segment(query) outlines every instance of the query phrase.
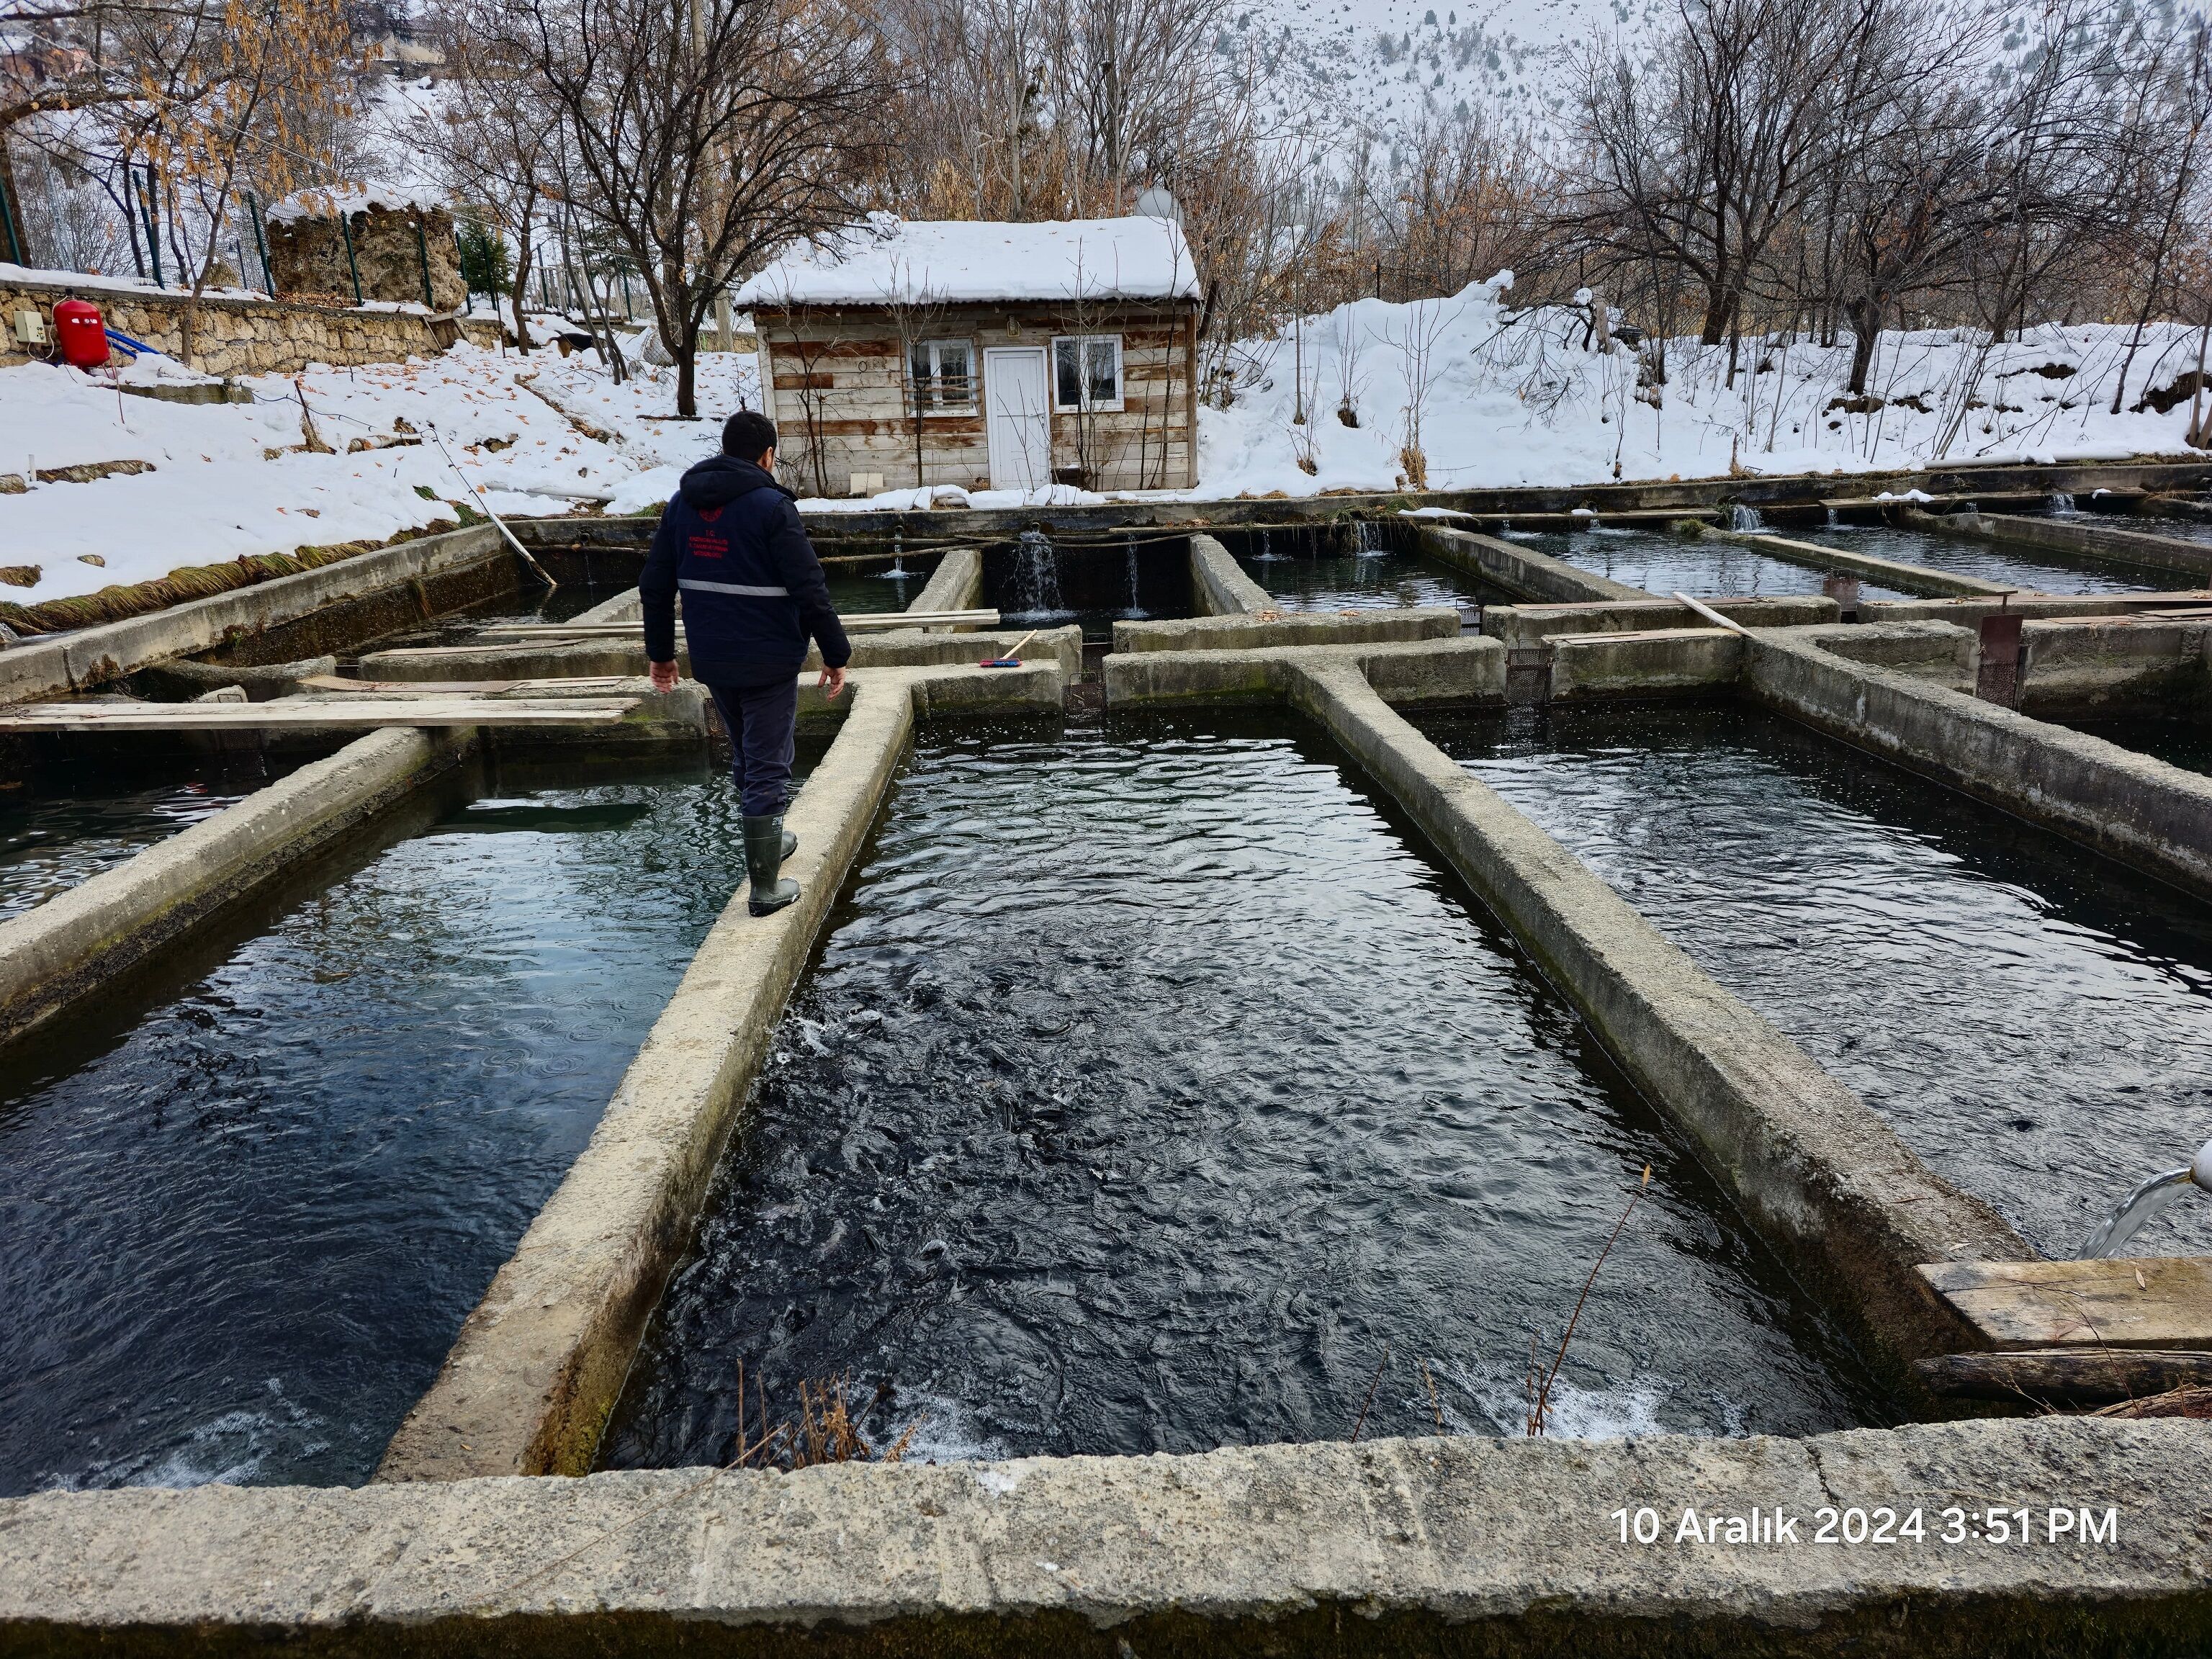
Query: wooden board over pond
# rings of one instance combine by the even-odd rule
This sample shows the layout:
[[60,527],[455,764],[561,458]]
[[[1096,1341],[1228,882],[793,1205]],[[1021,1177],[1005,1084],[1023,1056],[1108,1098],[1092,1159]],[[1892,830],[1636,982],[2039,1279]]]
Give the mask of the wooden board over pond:
[[1954,1262],[1920,1266],[1918,1271],[1940,1297],[2000,1350],[2085,1345],[2153,1349],[2212,1350],[2212,1258],[2185,1257],[1996,1262]]
[[21,708],[0,718],[0,731],[15,732],[260,729],[292,727],[480,726],[614,724],[637,705],[638,698],[530,700],[501,697],[315,697],[288,698],[258,704],[234,702],[45,704]]

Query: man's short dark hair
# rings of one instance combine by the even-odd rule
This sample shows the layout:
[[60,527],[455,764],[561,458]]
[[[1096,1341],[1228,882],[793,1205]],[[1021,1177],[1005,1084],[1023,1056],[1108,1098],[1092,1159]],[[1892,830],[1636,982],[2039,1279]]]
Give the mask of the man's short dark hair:
[[722,429],[721,447],[726,456],[756,462],[777,443],[776,428],[763,413],[744,409],[730,416]]

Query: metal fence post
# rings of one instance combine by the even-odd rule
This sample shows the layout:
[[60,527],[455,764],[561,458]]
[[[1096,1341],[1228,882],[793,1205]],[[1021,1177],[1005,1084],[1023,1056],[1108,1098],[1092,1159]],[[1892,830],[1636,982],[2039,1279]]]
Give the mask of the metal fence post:
[[276,296],[260,211],[254,196],[249,191],[246,196],[250,220],[256,235],[257,252],[264,270],[265,290],[273,301]]
[[418,207],[414,216],[418,250],[418,260],[421,274],[423,301],[427,309],[434,311],[435,307],[427,258],[427,245],[422,213]]
[[364,297],[360,279],[354,242],[350,234],[350,213],[342,210],[338,216],[346,252],[356,307],[363,304]]

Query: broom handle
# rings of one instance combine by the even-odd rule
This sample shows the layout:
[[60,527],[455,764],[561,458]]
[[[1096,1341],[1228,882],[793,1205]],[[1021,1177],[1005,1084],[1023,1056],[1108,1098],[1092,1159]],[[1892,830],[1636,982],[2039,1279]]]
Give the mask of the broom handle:
[[1024,635],[1012,648],[1000,653],[997,660],[1006,660],[1018,658],[1023,647],[1034,638],[1041,629],[1032,629],[1029,633]]

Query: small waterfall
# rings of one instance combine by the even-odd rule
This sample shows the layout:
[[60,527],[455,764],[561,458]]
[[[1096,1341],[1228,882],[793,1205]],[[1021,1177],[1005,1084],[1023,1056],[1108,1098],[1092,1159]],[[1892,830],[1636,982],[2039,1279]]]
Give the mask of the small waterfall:
[[2191,1164],[2155,1175],[2135,1188],[2101,1225],[2090,1237],[2081,1252],[2081,1259],[2105,1258],[2121,1255],[2144,1225],[2179,1200],[2192,1187],[2212,1191],[2212,1142],[2208,1142]]
[[2063,492],[2053,492],[2050,499],[2050,510],[2056,514],[2071,514],[2076,513],[2077,509],[2075,499],[2071,493]]
[[1355,556],[1362,560],[1382,556],[1389,550],[1381,544],[1377,526],[1370,521],[1354,520],[1352,526]]
[[1739,502],[1732,505],[1730,517],[1730,529],[1739,532],[1754,532],[1765,529],[1762,518],[1756,509]]
[[1836,528],[1838,525],[1838,519],[1835,509],[1831,506],[1826,509],[1826,525],[1830,528]]
[[1270,532],[1264,527],[1260,530],[1260,549],[1256,555],[1252,556],[1256,562],[1276,562],[1283,556],[1275,555],[1272,552]]
[[1022,532],[1018,538],[1008,609],[1012,615],[1027,616],[1057,613],[1063,611],[1056,550],[1042,532],[1032,529]]
[[1142,620],[1147,614],[1141,606],[1139,597],[1139,571],[1136,537],[1131,532],[1125,534],[1125,546],[1127,586],[1127,602],[1122,614],[1127,619]]

